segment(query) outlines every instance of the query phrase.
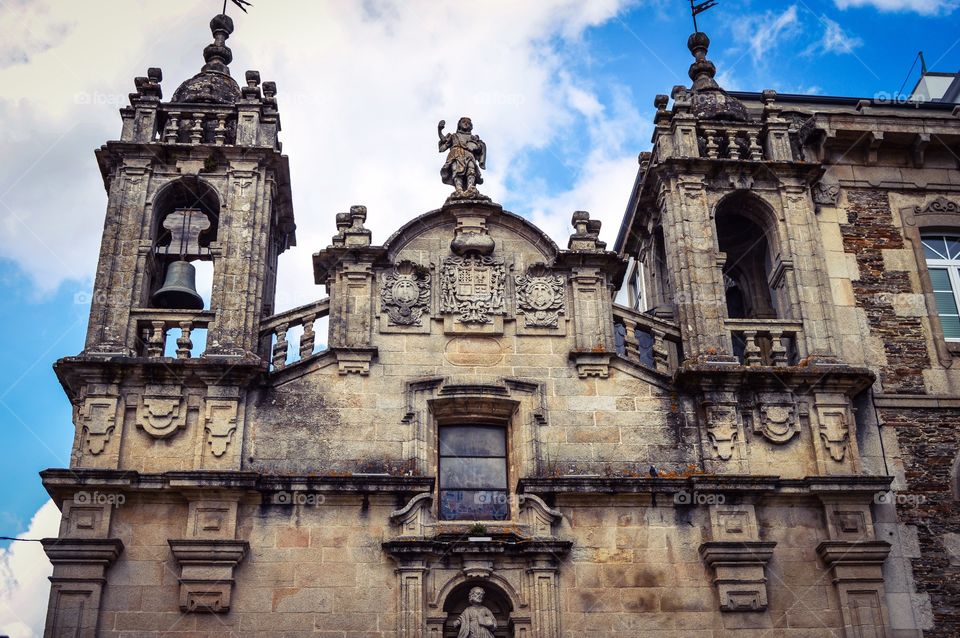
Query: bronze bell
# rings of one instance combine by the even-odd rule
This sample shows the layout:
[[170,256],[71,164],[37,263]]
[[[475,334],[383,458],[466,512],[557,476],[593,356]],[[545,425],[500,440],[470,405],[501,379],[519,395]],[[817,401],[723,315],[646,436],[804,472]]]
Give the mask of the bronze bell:
[[155,307],[170,309],[181,309],[202,310],[204,306],[203,298],[197,293],[195,282],[196,270],[192,263],[184,261],[174,261],[168,266],[163,286],[152,295],[151,300]]

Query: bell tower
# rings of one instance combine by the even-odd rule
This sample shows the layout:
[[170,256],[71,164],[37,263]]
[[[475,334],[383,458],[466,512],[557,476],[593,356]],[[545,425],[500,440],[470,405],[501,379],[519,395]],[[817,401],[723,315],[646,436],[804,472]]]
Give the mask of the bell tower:
[[[210,23],[214,41],[203,50],[205,63],[200,72],[180,85],[169,102],[162,102],[161,69],[150,69],[145,77],[136,78],[129,106],[121,110],[123,127],[120,140],[107,143],[96,153],[109,197],[85,351],[88,356],[163,356],[169,333],[178,331],[178,357],[186,358],[187,343],[197,331],[207,330],[205,357],[251,358],[260,354],[257,326],[261,317],[272,314],[278,256],[295,242],[287,158],[281,154],[280,123],[274,82],[261,83],[258,71],[247,71],[243,88],[229,74],[232,51],[225,43],[234,29],[232,18],[219,14]],[[195,288],[196,265],[204,261],[213,266],[209,304],[203,301]]]
[[[228,611],[233,570],[247,552],[247,542],[237,539],[236,518],[241,494],[198,477],[242,470],[247,395],[267,369],[271,337],[261,337],[260,321],[273,313],[278,256],[295,242],[288,161],[281,151],[275,83],[261,83],[258,71],[247,71],[243,87],[230,75],[231,50],[225,43],[235,27],[227,15],[217,15],[210,23],[214,41],[203,49],[205,63],[199,73],[179,85],[169,102],[163,102],[161,69],[153,68],[136,80],[129,106],[120,109],[123,125],[119,140],[108,142],[96,154],[109,197],[85,349],[80,355],[59,360],[54,368],[71,401],[76,430],[69,468],[43,471],[44,484],[63,513],[59,537],[42,541],[54,568],[45,635],[97,636],[107,569],[137,540],[129,533],[139,523],[132,518],[146,496],[129,481],[170,472],[183,474],[187,482],[167,491],[164,498],[190,521],[172,527],[167,535],[172,557],[180,565],[180,610]],[[209,278],[197,286],[198,265]]]

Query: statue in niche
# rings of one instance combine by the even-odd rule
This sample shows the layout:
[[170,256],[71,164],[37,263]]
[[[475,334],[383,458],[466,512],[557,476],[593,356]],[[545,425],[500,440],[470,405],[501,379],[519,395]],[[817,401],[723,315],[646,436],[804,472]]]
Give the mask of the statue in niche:
[[476,186],[483,183],[481,169],[485,169],[486,145],[480,138],[472,133],[473,128],[472,121],[467,117],[461,117],[458,123],[456,133],[444,134],[445,121],[441,120],[438,125],[439,145],[439,152],[449,151],[441,172],[442,183],[454,186],[455,191],[450,198],[487,198],[479,193]]
[[470,604],[460,615],[454,623],[454,627],[459,627],[459,632],[457,638],[494,638],[493,631],[496,627],[497,622],[493,614],[482,602],[485,592],[481,587],[475,587],[470,590],[468,597]]

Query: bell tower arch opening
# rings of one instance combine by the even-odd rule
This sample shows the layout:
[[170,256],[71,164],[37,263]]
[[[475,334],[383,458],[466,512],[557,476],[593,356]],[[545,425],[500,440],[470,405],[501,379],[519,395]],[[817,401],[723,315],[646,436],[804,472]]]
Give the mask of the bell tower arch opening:
[[184,177],[163,186],[153,200],[151,236],[153,240],[152,256],[147,265],[145,292],[148,296],[144,305],[162,308],[183,308],[199,310],[208,307],[213,278],[213,255],[210,245],[217,240],[221,207],[219,194],[211,185],[196,177]]
[[758,198],[746,192],[738,192],[722,200],[716,210],[715,219],[718,249],[727,256],[722,268],[728,317],[732,319],[776,319],[783,313],[777,311],[781,301],[771,288],[770,277],[773,267],[773,251],[777,244],[776,232],[768,210]]

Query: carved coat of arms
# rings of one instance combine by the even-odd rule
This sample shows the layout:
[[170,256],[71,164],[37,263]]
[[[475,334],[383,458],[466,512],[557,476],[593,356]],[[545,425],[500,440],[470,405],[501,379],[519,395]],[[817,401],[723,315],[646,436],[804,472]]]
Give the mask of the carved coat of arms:
[[459,313],[461,323],[490,323],[492,315],[504,315],[505,268],[502,259],[476,254],[470,254],[460,257],[451,256],[444,259],[441,269],[441,313]]
[[383,311],[387,313],[391,324],[403,326],[420,326],[422,322],[422,315],[429,306],[431,277],[427,269],[407,260],[398,263],[392,271],[384,274],[380,293]]
[[535,264],[529,268],[525,274],[516,276],[516,287],[518,314],[525,314],[527,327],[558,327],[559,314],[563,312],[565,295],[565,280],[562,275],[554,274],[543,264]]

